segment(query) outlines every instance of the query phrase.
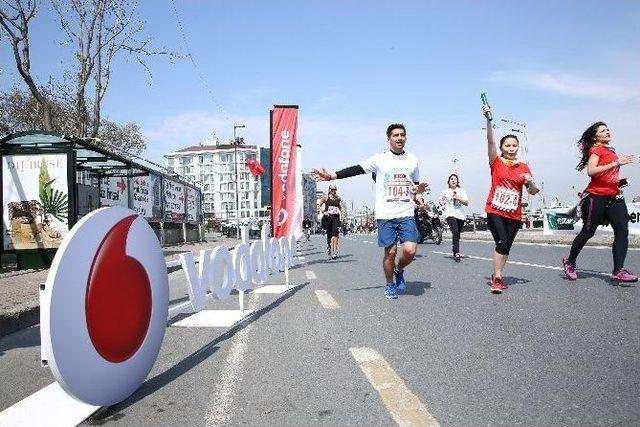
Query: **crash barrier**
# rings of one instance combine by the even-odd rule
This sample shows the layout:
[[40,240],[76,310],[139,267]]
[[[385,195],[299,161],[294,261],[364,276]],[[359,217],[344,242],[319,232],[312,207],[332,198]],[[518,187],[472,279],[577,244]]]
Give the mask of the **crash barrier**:
[[[559,234],[576,234],[581,230],[583,225],[582,218],[576,220],[571,207],[563,207],[561,208],[547,208],[543,209],[543,234],[548,235]],[[630,234],[640,234],[640,203],[636,202],[634,203],[626,203],[627,208],[629,215],[629,220],[628,225]],[[611,225],[601,226],[597,227],[597,231],[613,232]]]

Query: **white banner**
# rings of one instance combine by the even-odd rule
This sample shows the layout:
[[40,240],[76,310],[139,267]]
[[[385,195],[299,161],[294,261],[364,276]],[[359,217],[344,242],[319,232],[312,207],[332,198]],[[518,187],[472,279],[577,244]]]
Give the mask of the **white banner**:
[[162,201],[160,189],[161,183],[160,176],[150,172],[148,176],[138,176],[130,179],[132,200],[132,209],[142,216],[149,219],[160,219],[162,215]]
[[111,206],[118,206],[127,208],[129,204],[128,201],[128,178],[124,177],[108,177],[100,179],[100,207]]
[[[575,234],[579,233],[583,225],[582,218],[574,224],[565,214],[571,208],[552,208],[550,209],[543,209],[543,233],[548,235],[560,233],[566,233]],[[640,203],[626,203],[627,208],[629,215],[629,220],[628,224],[629,234],[640,234]],[[596,231],[614,232],[610,225],[605,226],[599,225]]]
[[68,231],[68,207],[67,154],[39,154],[35,155],[2,155],[3,205],[3,246],[5,250],[17,249],[15,250],[46,248],[58,248]]
[[185,187],[184,185],[166,178],[164,181],[164,195],[165,219],[171,221],[183,221],[185,216]]

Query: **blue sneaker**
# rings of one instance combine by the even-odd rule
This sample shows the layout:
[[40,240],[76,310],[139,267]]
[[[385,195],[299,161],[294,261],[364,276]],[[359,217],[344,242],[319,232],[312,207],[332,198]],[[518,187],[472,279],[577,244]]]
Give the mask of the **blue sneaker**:
[[392,283],[390,283],[386,285],[386,289],[384,294],[387,299],[397,299],[398,297],[397,291],[396,290],[396,286]]
[[405,280],[403,275],[404,271],[401,272],[394,268],[394,278],[395,284],[397,288],[398,293],[403,293],[406,289],[406,285]]

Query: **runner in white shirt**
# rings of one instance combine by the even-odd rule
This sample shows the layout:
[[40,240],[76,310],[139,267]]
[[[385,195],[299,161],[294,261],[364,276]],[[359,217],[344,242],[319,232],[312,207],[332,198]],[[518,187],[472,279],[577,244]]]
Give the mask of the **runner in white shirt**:
[[[389,145],[389,150],[368,158],[358,165],[348,167],[336,172],[330,172],[324,169],[313,169],[312,173],[317,180],[329,181],[335,179],[340,179],[367,173],[376,173],[376,192],[375,213],[378,231],[378,245],[384,249],[383,267],[386,281],[385,298],[394,299],[407,288],[403,274],[404,268],[412,262],[416,253],[418,236],[414,213],[413,198],[415,194],[424,192],[428,187],[428,183],[419,183],[419,174],[418,161],[415,156],[404,151],[406,140],[406,130],[403,124],[393,124],[388,126],[386,134]],[[403,250],[396,266],[397,241],[402,243]]]
[[451,174],[447,180],[448,188],[443,191],[440,197],[439,202],[443,209],[443,214],[450,229],[452,234],[452,248],[454,261],[460,262],[461,258],[459,246],[460,235],[465,222],[466,216],[462,208],[463,205],[468,205],[469,201],[465,190],[459,186],[459,179],[457,174]]

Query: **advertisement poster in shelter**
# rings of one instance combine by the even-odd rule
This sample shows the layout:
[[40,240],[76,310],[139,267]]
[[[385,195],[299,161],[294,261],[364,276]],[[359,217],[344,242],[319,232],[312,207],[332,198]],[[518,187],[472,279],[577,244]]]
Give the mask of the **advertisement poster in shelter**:
[[157,174],[151,172],[146,176],[137,176],[130,179],[131,192],[132,198],[132,209],[145,218],[153,220],[158,220],[162,218],[161,177]]
[[165,220],[179,222],[184,220],[185,216],[185,185],[169,179],[165,179],[164,182],[165,216]]
[[200,193],[195,189],[190,187],[186,187],[186,202],[187,200],[186,209],[186,220],[190,222],[199,222]]
[[128,178],[124,177],[106,177],[100,179],[100,207],[111,206],[118,206],[128,208],[128,186],[129,188]]
[[3,155],[2,160],[3,246],[4,250],[48,249],[59,247],[68,230],[68,221],[69,207],[67,171],[67,154],[36,154],[32,155]]

